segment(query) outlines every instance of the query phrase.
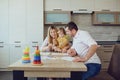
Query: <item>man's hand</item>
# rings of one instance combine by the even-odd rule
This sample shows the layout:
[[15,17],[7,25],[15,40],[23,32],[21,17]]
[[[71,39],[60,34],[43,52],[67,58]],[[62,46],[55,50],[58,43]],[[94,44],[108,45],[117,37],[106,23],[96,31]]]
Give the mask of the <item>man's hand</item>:
[[76,62],[83,62],[87,61],[87,58],[86,57],[82,58],[78,56],[77,55],[73,61]]
[[71,56],[76,56],[77,53],[76,53],[75,49],[70,49],[66,52]]

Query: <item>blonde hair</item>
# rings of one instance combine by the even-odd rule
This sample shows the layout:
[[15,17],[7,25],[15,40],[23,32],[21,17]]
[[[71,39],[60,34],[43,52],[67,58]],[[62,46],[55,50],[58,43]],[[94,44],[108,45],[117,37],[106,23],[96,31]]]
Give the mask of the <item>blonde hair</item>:
[[66,34],[65,29],[62,27],[57,30],[64,32],[63,33],[65,36]]
[[[52,25],[52,27],[51,25],[48,29],[47,38],[48,36],[48,43],[53,43],[52,39],[53,41],[53,39],[50,34],[50,30],[55,30],[57,35],[57,28]],[[58,35],[57,36],[58,38]]]

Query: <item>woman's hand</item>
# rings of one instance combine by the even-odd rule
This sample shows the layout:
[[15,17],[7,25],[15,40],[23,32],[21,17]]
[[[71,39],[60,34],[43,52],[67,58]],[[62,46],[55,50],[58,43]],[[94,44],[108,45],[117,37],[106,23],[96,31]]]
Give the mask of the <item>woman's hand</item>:
[[77,54],[75,50],[76,49],[70,49],[66,52],[71,56],[76,56]]
[[52,44],[48,44],[47,49],[51,51],[52,49],[53,44],[52,46]]
[[57,46],[58,43],[56,39],[53,39],[53,45],[56,46]]

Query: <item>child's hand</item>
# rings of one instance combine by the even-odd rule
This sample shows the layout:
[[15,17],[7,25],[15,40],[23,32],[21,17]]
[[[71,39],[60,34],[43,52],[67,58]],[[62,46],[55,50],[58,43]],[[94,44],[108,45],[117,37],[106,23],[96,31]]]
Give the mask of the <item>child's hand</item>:
[[76,53],[75,49],[70,49],[66,52],[71,56],[76,56],[77,53]]
[[64,47],[62,50],[62,53],[66,53],[67,51],[66,47],[65,49]]

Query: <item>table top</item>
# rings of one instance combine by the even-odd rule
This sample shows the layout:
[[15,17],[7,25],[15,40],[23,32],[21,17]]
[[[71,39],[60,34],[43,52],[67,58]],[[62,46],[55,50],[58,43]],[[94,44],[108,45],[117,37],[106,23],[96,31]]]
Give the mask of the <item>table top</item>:
[[61,54],[61,53],[57,55],[55,54],[57,53],[50,54],[52,53],[49,54],[47,53],[44,55],[44,53],[40,54],[42,55],[41,58],[44,56],[50,56],[49,57],[51,58],[49,59],[42,59],[42,61],[43,65],[38,66],[32,65],[32,63],[23,64],[22,61],[23,60],[20,60],[10,65],[9,65],[8,69],[13,70],[23,70],[26,71],[24,70],[29,71],[87,71],[87,69],[83,62],[75,62],[62,59],[62,57],[67,57],[65,58],[70,57],[65,54]]

